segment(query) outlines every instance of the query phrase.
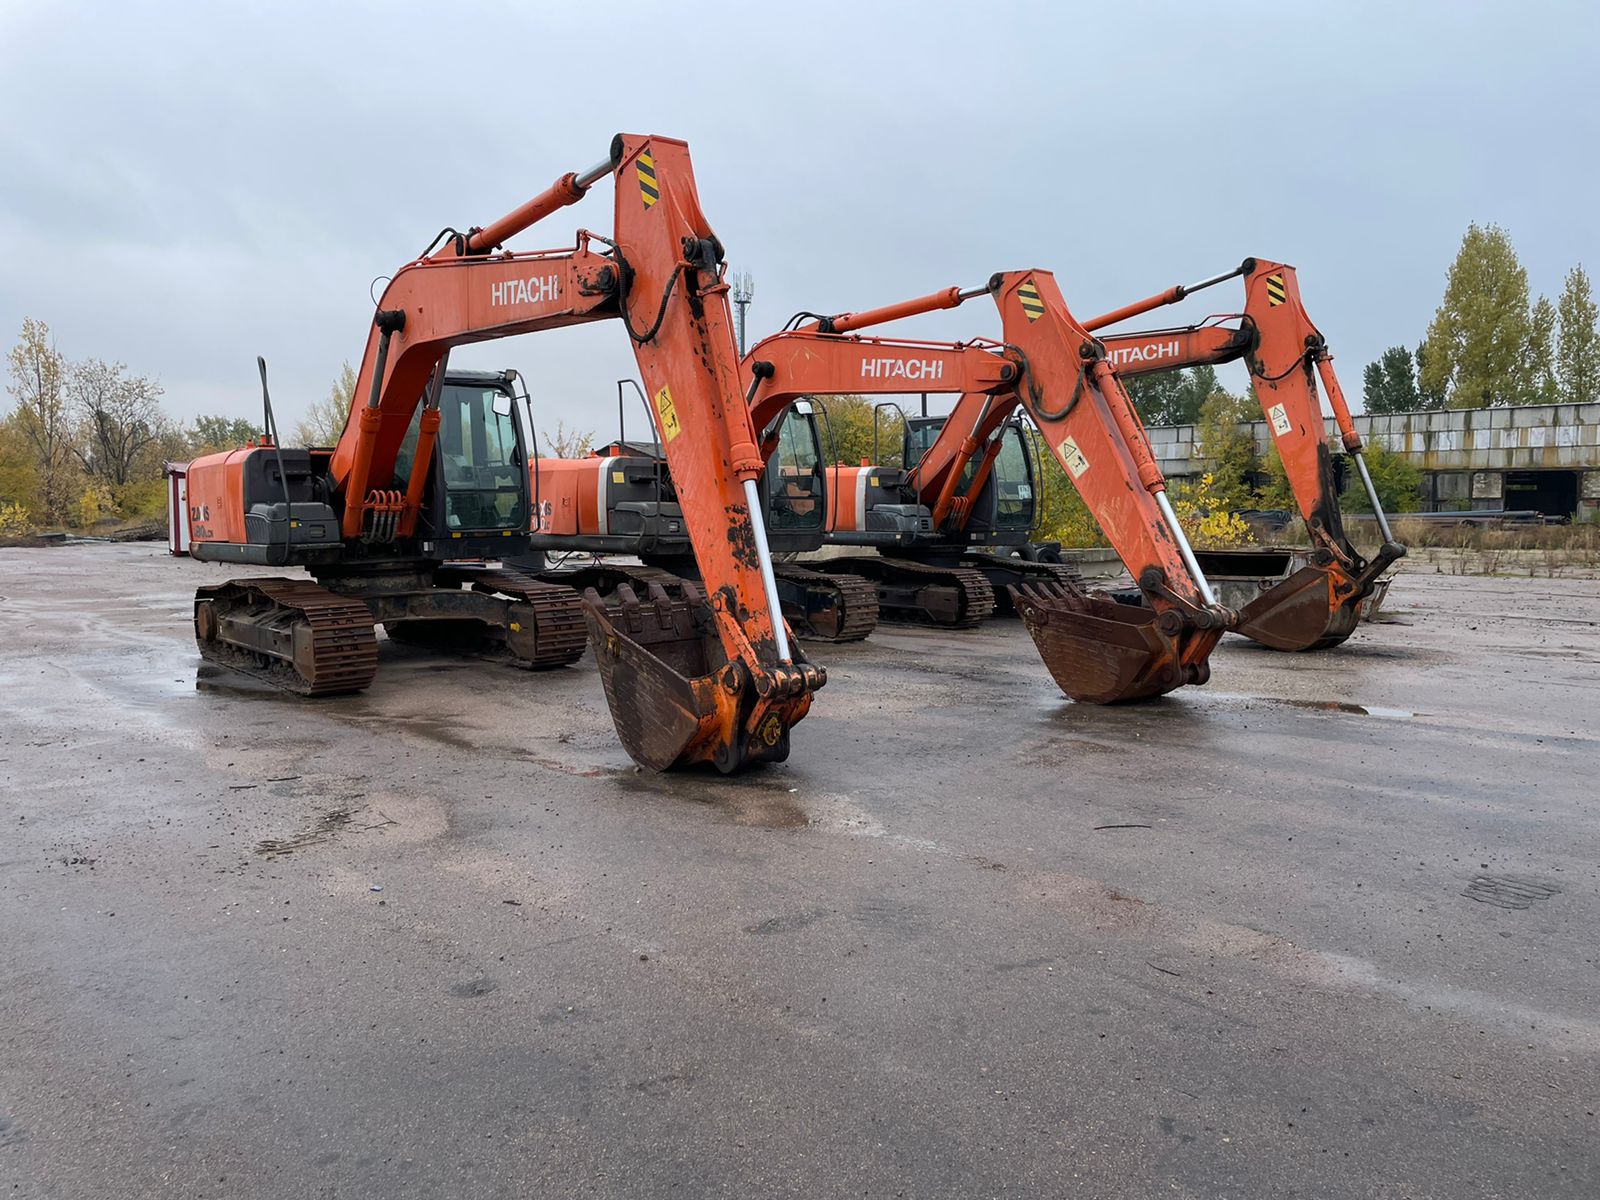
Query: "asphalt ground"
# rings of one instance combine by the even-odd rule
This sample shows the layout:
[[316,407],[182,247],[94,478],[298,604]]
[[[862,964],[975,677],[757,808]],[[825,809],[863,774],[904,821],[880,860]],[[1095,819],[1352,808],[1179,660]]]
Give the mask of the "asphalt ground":
[[139,545],[0,551],[0,1191],[15,1197],[555,1197],[576,1196],[1593,1197],[1600,1194],[1600,806],[1596,802],[1600,583],[1402,574],[1381,622],[1332,653],[1285,657],[1231,638],[1214,654],[1212,683],[1136,708],[1098,709],[1063,699],[1014,619],[959,634],[884,626],[865,644],[814,648],[831,674],[784,765],[737,778],[639,774],[616,742],[592,662],[539,676],[382,643],[378,681],[362,696],[300,701],[199,663],[188,624],[191,590],[226,573]]

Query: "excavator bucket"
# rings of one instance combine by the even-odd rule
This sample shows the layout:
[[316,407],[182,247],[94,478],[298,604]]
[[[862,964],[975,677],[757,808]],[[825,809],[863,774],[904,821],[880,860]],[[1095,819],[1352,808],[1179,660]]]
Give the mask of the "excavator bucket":
[[1381,599],[1388,582],[1382,576],[1396,556],[1399,547],[1385,546],[1369,561],[1357,559],[1354,570],[1326,550],[1312,554],[1310,562],[1291,570],[1298,555],[1285,550],[1199,551],[1196,557],[1223,600],[1239,611],[1240,623],[1234,631],[1274,650],[1293,652],[1330,648],[1344,642],[1356,629],[1368,604]]
[[1035,584],[1009,587],[1012,600],[1051,675],[1066,694],[1075,701],[1104,705],[1159,696],[1186,684],[1203,684],[1210,676],[1205,660],[1222,631],[1200,631],[1185,623],[1181,615],[1120,602],[1103,594],[1089,594],[1064,584]]
[[825,676],[797,656],[794,687],[782,676],[772,694],[762,698],[741,663],[728,661],[711,609],[692,584],[684,582],[682,596],[670,596],[659,584],[651,583],[642,601],[628,584],[617,588],[615,601],[607,604],[593,588],[584,593],[585,615],[612,718],[625,749],[640,764],[658,772],[708,762],[726,774],[760,762],[783,762],[789,754],[790,729],[809,709],[810,690],[797,682],[808,674],[816,687]]
[[1361,593],[1347,584],[1341,589],[1336,575],[1325,568],[1307,565],[1263,592],[1240,609],[1240,624],[1235,631],[1274,650],[1297,651],[1328,648],[1344,641],[1353,633],[1359,621]]

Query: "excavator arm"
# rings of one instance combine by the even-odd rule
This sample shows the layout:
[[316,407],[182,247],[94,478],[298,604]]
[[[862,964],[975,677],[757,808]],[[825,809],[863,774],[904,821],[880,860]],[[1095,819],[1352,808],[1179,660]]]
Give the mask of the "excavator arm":
[[1027,367],[1017,394],[1046,442],[1136,580],[1147,606],[1134,606],[1060,589],[1018,588],[1014,600],[1045,661],[1065,691],[1077,698],[1116,700],[1155,696],[1187,683],[1204,683],[1209,677],[1209,652],[1237,618],[1217,603],[1167,497],[1166,486],[1139,418],[1100,344],[1071,315],[1052,274],[1039,270],[1001,273],[991,279],[990,290],[999,309],[1006,344],[1023,354]]
[[[488,228],[453,235],[443,248],[398,270],[380,299],[358,378],[358,398],[329,468],[344,502],[343,529],[347,538],[393,538],[414,527],[438,416],[436,379],[451,346],[610,318],[622,321],[634,350],[706,588],[708,606],[629,596],[621,611],[590,602],[587,613],[617,731],[636,760],[655,768],[708,760],[727,772],[750,763],[787,757],[790,727],[803,717],[825,676],[792,647],[779,608],[755,485],[764,467],[741,388],[720,244],[701,209],[686,143],[670,139],[619,134],[606,161],[581,174],[571,174]],[[582,196],[607,173],[616,179],[614,237],[581,231],[572,249],[523,253],[501,251],[500,243]],[[391,485],[400,449],[419,404],[418,445],[406,490]]]
[[[1241,612],[1240,632],[1276,649],[1291,650],[1326,647],[1344,641],[1357,625],[1360,603],[1381,573],[1406,550],[1395,542],[1362,455],[1362,444],[1332,366],[1332,354],[1303,306],[1295,270],[1289,265],[1251,258],[1235,270],[1189,286],[1179,286],[1085,322],[1089,330],[1103,329],[1241,275],[1246,287],[1245,312],[1184,328],[1102,336],[1108,356],[1123,376],[1244,360],[1313,546],[1313,563],[1252,601]],[[1320,378],[1344,447],[1353,458],[1377,520],[1384,545],[1367,561],[1348,539],[1343,526],[1318,389]]]
[[[1217,604],[1165,496],[1165,485],[1137,416],[1098,343],[1071,318],[1052,275],[1036,270],[995,275],[986,289],[951,289],[874,310],[831,317],[760,342],[746,358],[756,423],[799,396],[842,393],[959,392],[962,399],[916,467],[918,491],[940,522],[952,515],[955,484],[968,462],[988,460],[988,437],[1021,403],[1138,581],[1150,607],[1125,605],[1056,586],[1016,589],[1013,596],[1047,664],[1063,690],[1076,699],[1105,702],[1153,696],[1208,677],[1207,657],[1234,616]],[[1001,310],[1004,342],[941,344],[855,336],[855,330],[958,304],[989,292]]]

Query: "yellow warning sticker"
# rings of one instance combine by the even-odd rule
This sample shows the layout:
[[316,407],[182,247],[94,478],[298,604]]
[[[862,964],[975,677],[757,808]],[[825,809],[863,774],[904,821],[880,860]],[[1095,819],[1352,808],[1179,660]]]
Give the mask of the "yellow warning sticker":
[[1269,306],[1276,307],[1286,302],[1286,286],[1283,274],[1278,273],[1266,276],[1266,288]]
[[623,471],[612,471],[612,482],[619,485],[625,483],[625,475]]
[[663,386],[655,396],[654,400],[664,441],[669,442],[676,438],[681,432],[681,426],[677,417],[674,404],[668,387]]
[[1080,478],[1089,468],[1089,462],[1076,443],[1074,438],[1069,436],[1059,444],[1058,450],[1062,460],[1074,478]]
[[1292,424],[1286,413],[1285,406],[1280,403],[1270,407],[1268,413],[1275,436],[1281,437],[1290,433],[1292,429]]
[[660,194],[652,156],[648,151],[641,153],[636,160],[636,171],[644,207],[648,209],[656,203]]
[[1031,279],[1018,287],[1017,294],[1024,312],[1030,323],[1036,321],[1044,314],[1045,306],[1034,283]]

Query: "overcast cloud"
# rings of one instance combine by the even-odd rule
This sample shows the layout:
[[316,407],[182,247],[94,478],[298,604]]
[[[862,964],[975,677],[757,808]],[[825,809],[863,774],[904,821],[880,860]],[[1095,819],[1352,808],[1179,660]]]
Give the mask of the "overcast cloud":
[[[618,130],[671,134],[691,142],[704,204],[736,267],[756,276],[752,334],[774,331],[795,311],[863,308],[1018,267],[1049,267],[1080,317],[1231,267],[1249,253],[1296,264],[1308,307],[1332,345],[1347,390],[1358,395],[1361,367],[1388,345],[1421,338],[1467,222],[1498,222],[1512,234],[1536,293],[1555,294],[1573,262],[1600,267],[1600,6],[1594,3],[1264,4],[583,4],[0,3],[0,332],[9,346],[25,314],[48,321],[67,355],[115,358],[162,381],[173,413],[256,412],[254,355],[268,356],[285,427],[361,352],[370,318],[369,282],[416,255],[442,225],[485,224],[567,171],[595,162]],[[459,350],[452,362],[523,370],[542,418],[612,432],[615,378],[635,372],[625,336],[607,324]],[[992,305],[976,304],[898,327],[906,336],[961,338],[997,332]],[[611,198],[596,195],[513,244],[561,245],[579,225],[608,229]],[[1239,302],[1236,286],[1185,307],[1196,318]]]

